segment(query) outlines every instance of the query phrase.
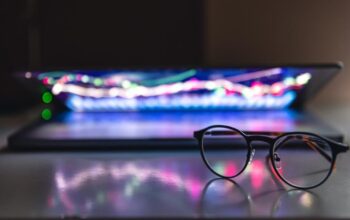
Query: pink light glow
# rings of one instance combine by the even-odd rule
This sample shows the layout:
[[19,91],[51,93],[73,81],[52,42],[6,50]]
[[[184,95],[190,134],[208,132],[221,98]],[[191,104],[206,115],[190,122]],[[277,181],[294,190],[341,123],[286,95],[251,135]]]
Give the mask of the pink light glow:
[[264,182],[265,174],[264,175],[265,170],[263,162],[259,160],[255,160],[251,165],[252,165],[251,176],[251,183],[254,189],[258,189],[261,188]]
[[237,169],[236,165],[232,162],[227,162],[225,166],[225,172],[224,170],[225,176],[231,176],[236,174],[237,170]]
[[284,89],[284,85],[282,83],[278,82],[276,83],[274,83],[271,87],[271,93],[275,95],[280,95],[282,94]]
[[264,94],[263,85],[261,82],[254,82],[252,85],[251,90],[252,88],[254,96],[260,96]]
[[[203,186],[199,180],[191,178],[183,179],[179,174],[174,171],[169,170],[165,171],[152,168],[139,167],[132,164],[127,164],[126,166],[120,167],[112,167],[108,168],[100,166],[96,166],[78,173],[69,179],[64,177],[61,173],[56,173],[55,180],[56,178],[56,183],[61,194],[64,196],[66,191],[72,190],[78,188],[79,188],[89,180],[92,180],[100,178],[104,176],[110,176],[114,179],[118,180],[123,179],[130,176],[134,176],[141,182],[145,181],[151,178],[155,178],[159,180],[164,183],[180,188],[186,191],[190,195],[193,200],[198,199]],[[67,198],[62,197],[63,200]]]
[[78,81],[82,81],[82,75],[81,74],[77,74],[76,77],[77,82]]
[[202,190],[202,186],[203,187],[201,182],[197,180],[191,180],[187,182],[191,187],[190,188],[189,194],[190,193],[192,199],[197,200],[200,198]]
[[42,81],[44,85],[48,85],[49,83],[49,78],[48,77],[44,77]]

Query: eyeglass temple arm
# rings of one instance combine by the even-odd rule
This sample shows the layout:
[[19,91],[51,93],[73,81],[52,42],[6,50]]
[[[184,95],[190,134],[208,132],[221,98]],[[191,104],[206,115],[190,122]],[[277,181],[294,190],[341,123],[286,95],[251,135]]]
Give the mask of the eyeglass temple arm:
[[233,135],[238,133],[234,131],[227,131],[221,130],[223,131],[217,130],[213,131],[208,131],[203,134],[208,135],[215,135],[213,136],[218,135]]
[[[232,135],[239,134],[236,131],[222,130],[223,131],[217,130],[213,131],[207,131],[203,134],[208,135]],[[245,131],[243,132],[247,135],[259,135],[276,136],[280,135],[283,133],[277,132],[255,132]]]
[[[312,141],[307,139],[302,140],[305,141],[310,148],[316,151],[322,155],[327,161],[332,162],[332,157],[328,155],[325,151]],[[290,137],[286,138],[279,146],[277,146],[275,150],[276,150],[281,146],[282,146],[281,144],[293,138],[296,138],[294,137]]]
[[340,152],[345,152],[349,150],[349,145],[345,143],[342,143],[336,142],[332,140],[328,140],[331,144],[336,146]]
[[[308,146],[322,155],[327,161],[332,162],[332,158],[322,149],[318,147],[315,143],[309,140],[304,140],[308,145]],[[209,135],[228,135],[237,134],[237,132],[233,131],[227,131],[221,130],[223,131],[217,130],[215,131],[209,131],[205,132],[205,134]],[[288,141],[288,140],[293,137],[289,137],[282,142],[284,142]],[[277,150],[279,147],[276,148],[276,149]]]
[[321,148],[316,144],[314,143],[316,142],[310,141],[307,140],[306,142],[311,149],[312,147],[312,149],[317,151],[318,152],[325,158],[330,162],[332,162],[332,158]]
[[223,131],[225,130],[219,131],[205,131],[203,134],[203,130],[199,130],[194,132],[194,136],[197,140],[201,139],[202,135],[214,135],[212,136],[219,135],[232,135],[237,134],[237,132],[231,131]]

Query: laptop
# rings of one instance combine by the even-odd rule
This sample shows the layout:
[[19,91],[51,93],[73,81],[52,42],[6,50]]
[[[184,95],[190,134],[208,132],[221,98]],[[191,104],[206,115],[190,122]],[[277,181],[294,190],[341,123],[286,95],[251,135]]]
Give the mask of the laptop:
[[305,110],[305,104],[313,96],[341,70],[342,63],[329,63],[312,65],[287,65],[223,67],[139,68],[123,68],[88,70],[69,70],[65,69],[17,72],[17,76],[34,91],[41,95],[43,103],[43,110],[37,120],[12,135],[8,139],[8,148],[19,150],[33,150],[37,149],[52,150],[102,149],[133,150],[159,149],[160,150],[193,149],[196,145],[192,132],[213,124],[225,124],[248,132],[265,133],[281,133],[293,131],[305,131],[314,132],[341,142],[344,136]]

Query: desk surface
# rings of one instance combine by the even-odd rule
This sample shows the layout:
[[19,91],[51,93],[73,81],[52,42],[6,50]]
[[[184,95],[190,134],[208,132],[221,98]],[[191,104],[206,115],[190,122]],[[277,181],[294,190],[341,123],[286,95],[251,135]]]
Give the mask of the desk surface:
[[298,190],[285,186],[276,180],[270,172],[264,158],[267,152],[262,149],[256,153],[253,161],[242,175],[234,179],[235,183],[224,179],[217,179],[204,165],[198,152],[119,153],[115,152],[95,153],[26,153],[22,154],[4,153],[0,155],[0,176],[1,180],[0,195],[0,218],[20,217],[69,217],[78,216],[82,218],[95,217],[187,217],[191,218],[206,217],[309,217],[350,217],[350,159],[348,154],[340,155],[337,162],[337,168],[331,177],[324,185],[312,190]]
[[[255,155],[251,168],[235,179],[235,183],[222,179],[218,179],[206,169],[201,160],[198,152],[176,153],[171,152],[163,153],[127,153],[107,152],[92,153],[0,153],[0,218],[19,217],[72,217],[76,216],[85,217],[154,217],[175,216],[195,218],[202,217],[251,217],[255,218],[272,216],[279,217],[309,217],[350,218],[350,153],[340,155],[337,159],[337,167],[335,171],[325,184],[315,189],[307,191],[298,190],[278,184],[273,178],[263,158],[268,152],[264,151]],[[333,108],[314,108],[315,112],[328,123],[343,132],[349,143],[350,133],[350,118],[348,114],[350,106]],[[32,120],[35,114],[30,110],[27,114],[0,117],[0,145],[4,146],[7,135]]]

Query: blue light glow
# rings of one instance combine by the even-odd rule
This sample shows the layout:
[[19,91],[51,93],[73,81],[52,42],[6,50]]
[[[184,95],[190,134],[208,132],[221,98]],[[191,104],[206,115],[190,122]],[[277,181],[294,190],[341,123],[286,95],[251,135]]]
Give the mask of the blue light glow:
[[139,99],[106,98],[100,98],[98,99],[73,95],[69,96],[66,101],[67,106],[72,110],[77,111],[111,111],[130,110],[134,111],[139,110],[179,110],[186,109],[191,110],[204,109],[250,109],[254,110],[263,109],[280,109],[291,104],[295,98],[296,94],[292,91],[290,91],[281,96],[275,97],[271,95],[257,98],[253,98],[247,99],[240,96],[226,96],[218,99],[216,95],[188,96],[190,95],[177,96],[171,99],[162,97],[155,97],[145,98],[141,100]]

